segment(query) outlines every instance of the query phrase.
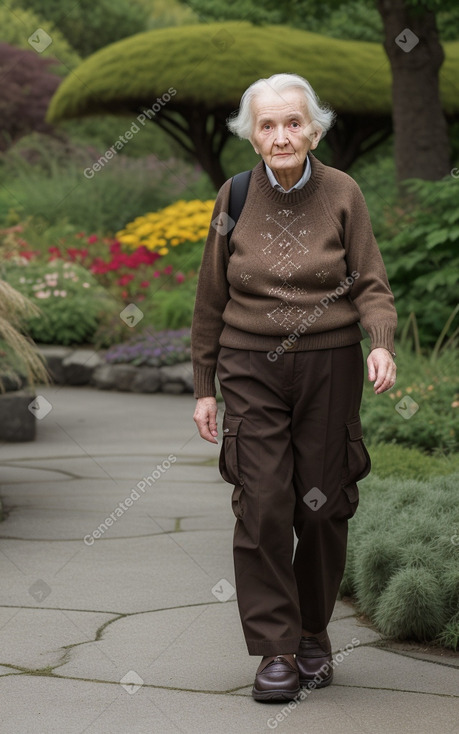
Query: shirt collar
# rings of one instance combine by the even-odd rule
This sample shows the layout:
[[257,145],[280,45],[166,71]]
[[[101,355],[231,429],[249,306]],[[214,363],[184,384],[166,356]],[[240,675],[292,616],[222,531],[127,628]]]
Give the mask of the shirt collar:
[[303,188],[309,179],[312,173],[310,161],[308,155],[306,158],[306,164],[304,172],[302,176],[294,186],[287,190],[282,187],[277,180],[271,168],[265,163],[265,169],[269,180],[271,185],[276,189],[284,193],[288,193],[294,190]]

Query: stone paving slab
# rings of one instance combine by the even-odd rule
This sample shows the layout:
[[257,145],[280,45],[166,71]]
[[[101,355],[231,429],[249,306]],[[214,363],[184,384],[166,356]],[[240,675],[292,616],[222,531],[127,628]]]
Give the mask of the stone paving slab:
[[[102,524],[116,504],[104,509],[102,502],[94,503],[93,509],[83,512],[79,511],[69,499],[60,509],[48,508],[38,508],[32,504],[26,508],[21,508],[20,515],[17,507],[10,509],[8,520],[8,533],[3,534],[4,539],[26,539],[30,541],[48,540],[81,542],[87,534],[92,532]],[[207,516],[199,515],[195,517],[174,517],[159,515],[153,517],[146,509],[137,511],[133,509],[122,518],[122,522],[118,521],[107,530],[103,538],[97,540],[108,541],[118,538],[122,539],[179,532],[175,529],[179,526],[180,531],[223,530],[232,530],[234,523],[232,519],[223,517],[217,513]]]
[[434,693],[455,696],[457,697],[457,712],[459,724],[459,673],[450,667],[399,655],[373,647],[364,646],[356,648],[346,659],[346,684],[355,686],[364,684],[365,686],[383,689]]
[[54,468],[46,467],[40,468],[24,466],[7,466],[3,464],[0,470],[0,476],[3,496],[4,498],[8,487],[12,487],[17,484],[44,482],[48,483],[53,482],[62,482],[70,478],[67,472],[58,470]]
[[381,640],[378,644],[379,648],[384,650],[420,660],[425,660],[432,663],[448,665],[449,667],[459,668],[459,654],[455,654],[451,651],[441,647],[429,646],[424,646],[418,643],[401,642],[390,640]]
[[185,538],[193,537],[197,533],[179,533],[180,543],[176,542],[174,534],[137,538],[98,540],[90,547],[81,542],[58,543],[38,541],[32,544],[25,541],[3,541],[0,546],[8,563],[4,562],[3,604],[25,606],[31,606],[29,587],[41,579],[51,588],[46,606],[119,612],[124,613],[213,601],[212,586],[223,577],[232,578],[232,556],[227,552],[231,541],[231,531],[210,531],[204,533],[200,544],[212,549],[212,553],[201,551],[198,559],[193,556],[194,544],[186,543]]
[[113,615],[65,610],[13,608],[0,608],[0,662],[7,662],[12,665],[33,670],[59,665],[65,653],[64,646],[94,640],[98,628],[113,618]]
[[[92,677],[100,680],[118,682],[129,670],[133,670],[147,683],[153,685],[204,691],[225,691],[249,685],[253,678],[254,660],[248,657],[234,602],[215,603],[208,605],[201,605],[152,613],[138,614],[116,620],[105,628],[102,639],[95,645],[87,644],[74,648],[69,662],[58,669],[59,675],[83,678]],[[225,637],[232,642],[224,645]]]
[[[273,730],[287,734],[406,734],[456,734],[458,721],[457,700],[440,696],[337,686],[315,691],[292,709],[280,704],[257,704],[244,694],[217,695],[158,689],[144,685],[131,695],[120,685],[41,677],[10,676],[1,679],[2,697],[1,724],[9,731],[42,734],[134,734],[267,734]],[[16,702],[27,699],[27,706],[18,706]]]
[[125,454],[127,446],[134,453],[148,453],[153,451],[155,455],[166,456],[170,453],[184,453],[207,458],[217,454],[218,449],[208,444],[210,451],[197,433],[192,417],[196,401],[191,395],[175,396],[157,394],[150,396],[128,393],[108,393],[87,388],[66,388],[57,386],[37,389],[37,394],[43,395],[53,407],[47,416],[37,423],[37,441],[25,444],[3,444],[0,448],[0,461],[43,455],[43,449],[54,456],[86,453],[90,455],[109,454]]
[[[199,690],[226,691],[244,687],[250,684],[253,678],[256,658],[251,658],[247,655],[233,596],[228,601],[193,607],[134,615],[115,620],[105,628],[102,638],[94,649],[89,645],[81,645],[73,651],[70,661],[59,669],[59,674],[88,678],[88,671],[92,670],[95,677],[102,680],[120,680],[126,666],[135,670],[147,684]],[[349,646],[350,652],[338,657],[338,662],[343,658],[337,677],[346,679],[341,670],[346,668],[347,660],[353,653],[351,640],[357,637],[364,645],[365,630],[353,623],[353,627],[349,624],[345,633],[342,629],[342,618],[330,623],[330,632],[333,642],[333,650],[337,651]],[[181,660],[190,661],[185,666],[181,666]],[[223,640],[231,640],[231,645],[224,644]]]
[[[105,479],[109,476],[115,476],[118,482],[125,481],[136,482],[143,477],[151,474],[168,456],[151,453],[150,454],[108,455],[102,454],[89,457],[85,455],[77,457],[62,457],[50,455],[43,459],[31,458],[27,461],[11,459],[8,464],[3,463],[1,469],[1,480],[3,485],[33,481],[61,480],[67,476],[76,478]],[[216,466],[206,465],[202,457],[193,457],[180,453],[176,460],[160,479],[170,482],[183,481],[200,482],[222,482]],[[49,477],[42,472],[50,473]]]

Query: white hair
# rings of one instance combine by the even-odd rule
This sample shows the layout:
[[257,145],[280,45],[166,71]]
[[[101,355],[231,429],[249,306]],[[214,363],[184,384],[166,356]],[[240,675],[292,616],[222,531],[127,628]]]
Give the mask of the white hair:
[[281,73],[273,75],[267,79],[263,78],[258,80],[248,87],[242,96],[239,109],[228,118],[227,125],[230,131],[241,139],[252,139],[254,125],[252,103],[256,97],[270,90],[280,93],[288,89],[298,89],[303,92],[309,115],[315,126],[321,130],[321,139],[331,127],[335,119],[335,113],[327,106],[322,104],[309,82],[298,74]]

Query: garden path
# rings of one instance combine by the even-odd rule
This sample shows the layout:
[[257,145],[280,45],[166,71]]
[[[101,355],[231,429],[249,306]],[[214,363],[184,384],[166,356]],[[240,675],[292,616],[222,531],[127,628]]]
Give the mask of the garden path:
[[450,734],[459,730],[458,655],[435,653],[414,645],[388,644],[343,601],[337,602],[330,630],[336,665],[334,686],[312,692],[296,706],[260,705],[249,696],[257,662],[247,655],[237,615],[231,553],[233,522],[229,499],[231,488],[220,479],[215,463],[218,449],[200,440],[192,421],[193,397],[120,393],[56,386],[37,390],[49,401],[52,410],[38,422],[36,442],[0,445],[1,490],[6,518],[0,525],[0,563],[2,567],[2,599],[0,607],[0,731],[18,734],[160,734],[257,734],[268,731],[355,734],[429,734],[434,731]]

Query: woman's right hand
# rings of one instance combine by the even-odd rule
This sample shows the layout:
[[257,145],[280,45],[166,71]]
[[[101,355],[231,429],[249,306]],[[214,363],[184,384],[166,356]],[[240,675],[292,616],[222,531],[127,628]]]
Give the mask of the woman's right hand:
[[213,443],[218,443],[216,436],[218,435],[216,417],[217,419],[217,403],[215,397],[204,397],[198,399],[193,417],[201,437],[206,440]]

